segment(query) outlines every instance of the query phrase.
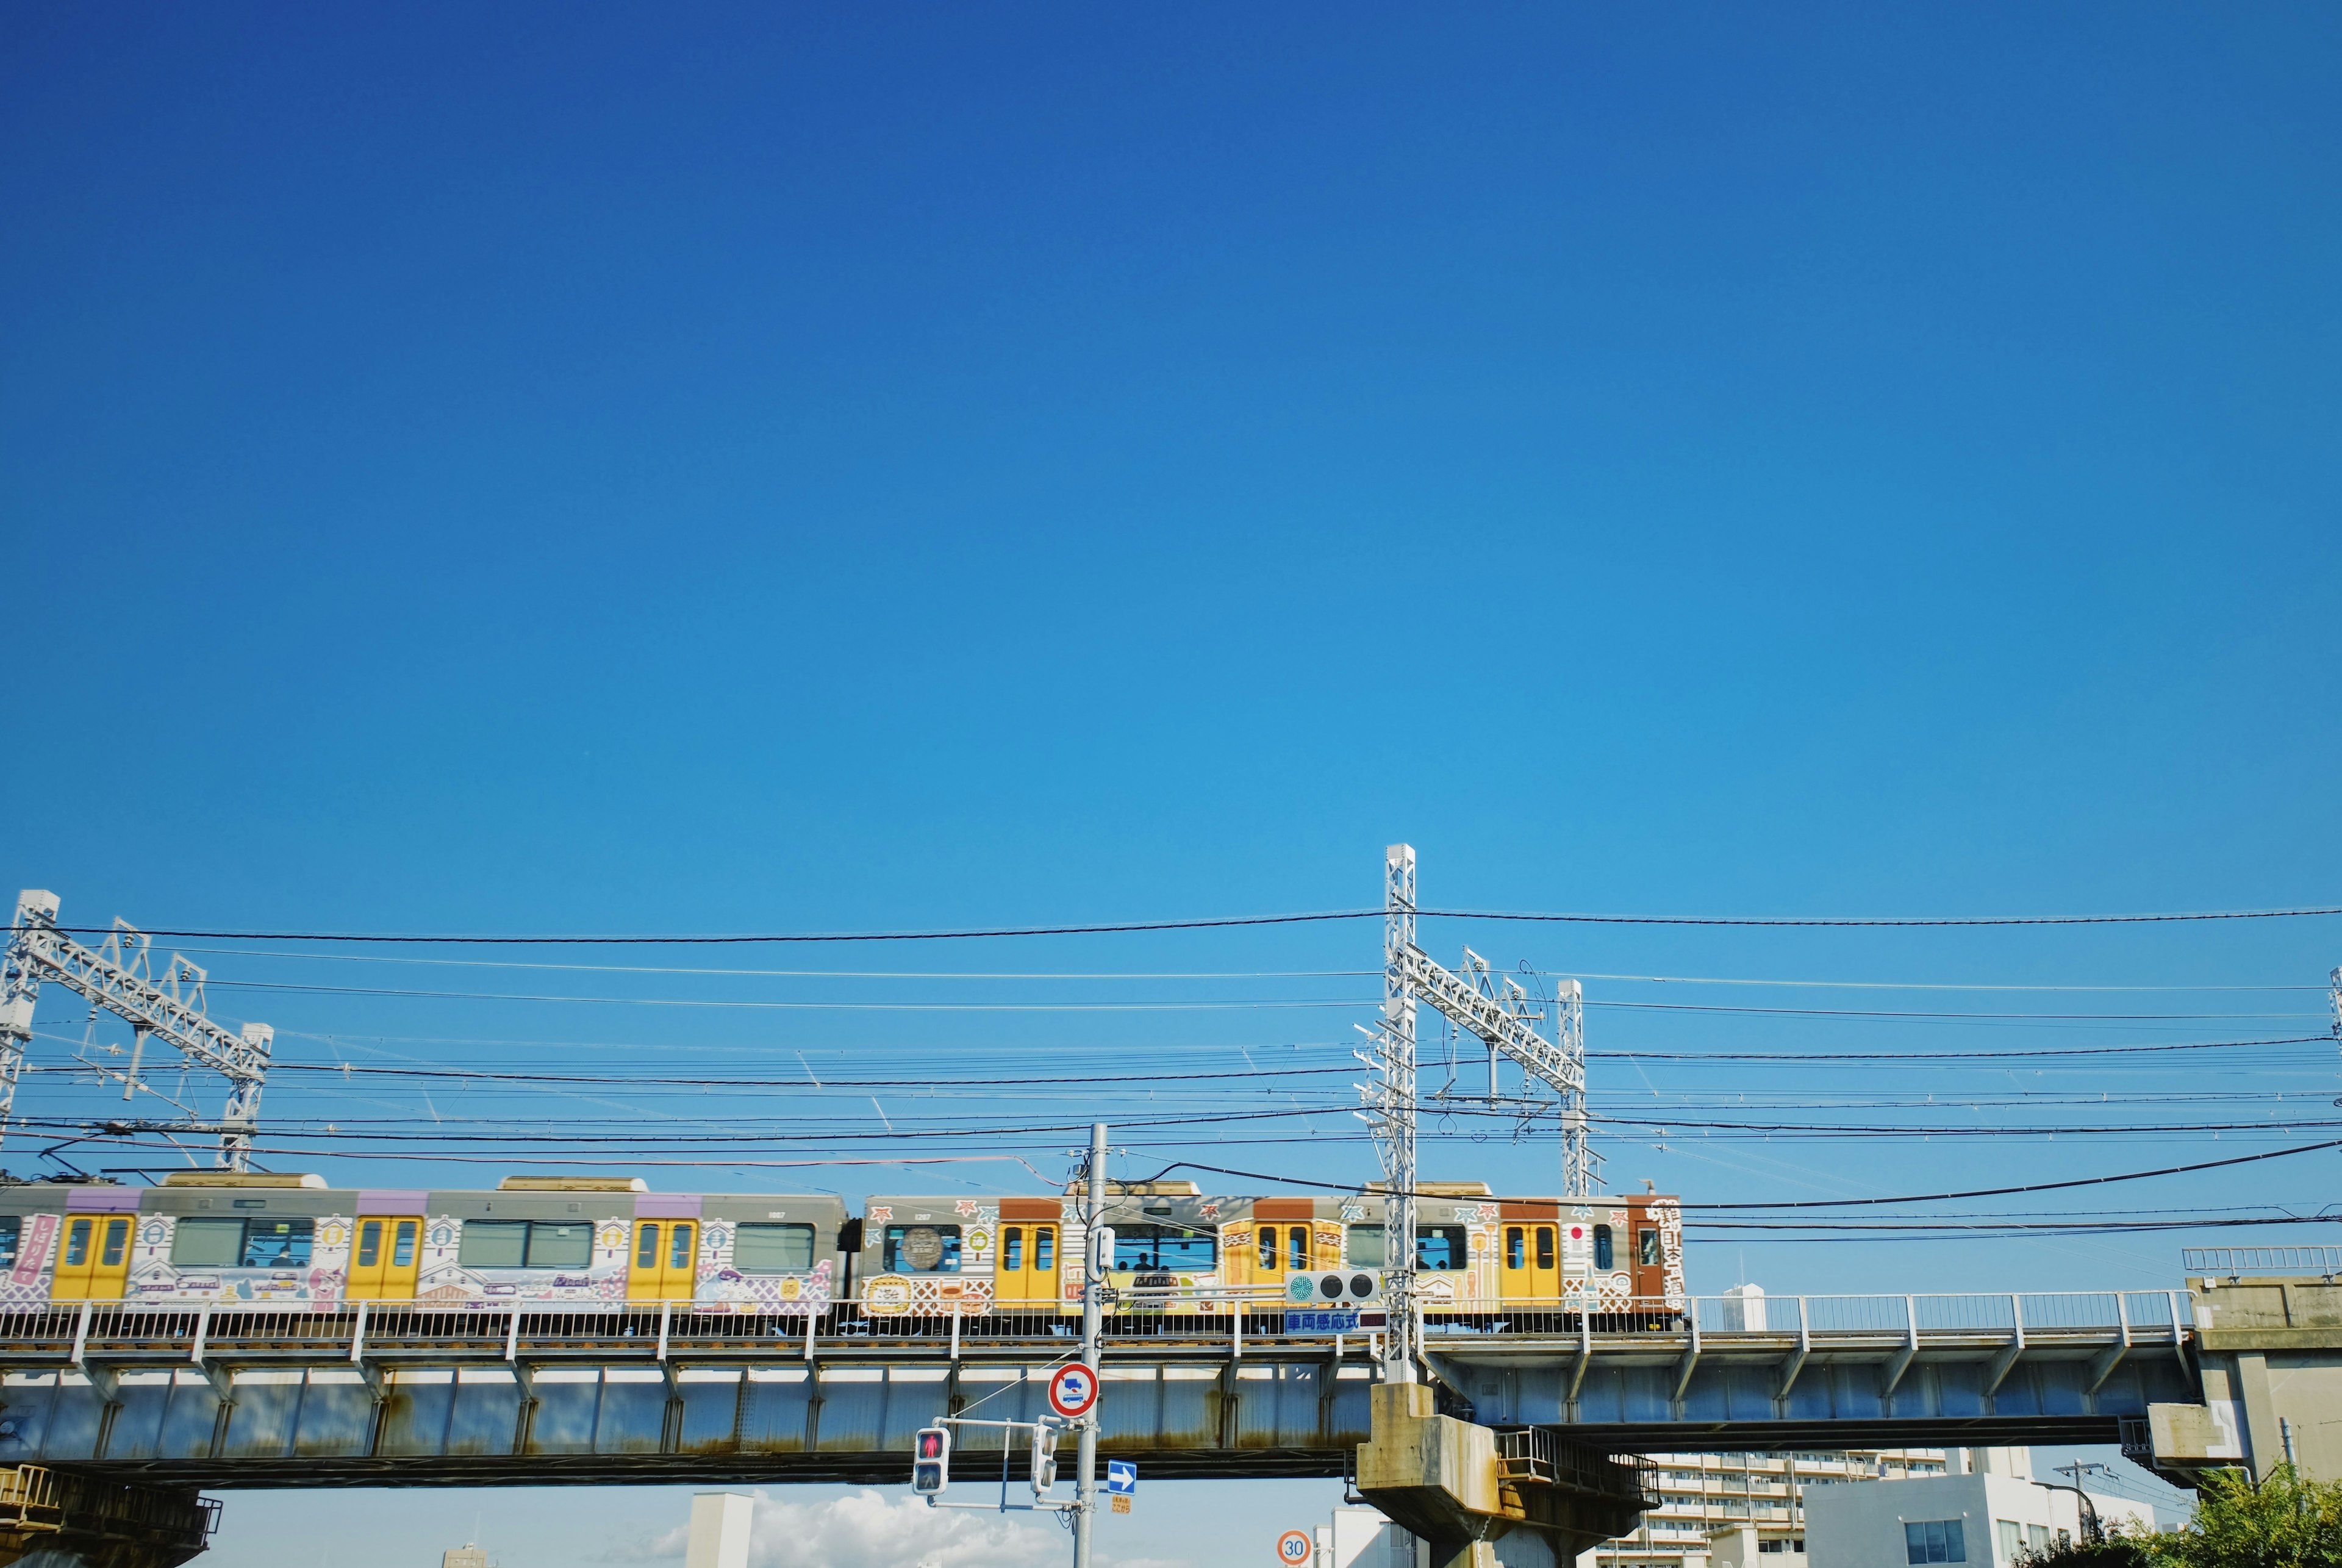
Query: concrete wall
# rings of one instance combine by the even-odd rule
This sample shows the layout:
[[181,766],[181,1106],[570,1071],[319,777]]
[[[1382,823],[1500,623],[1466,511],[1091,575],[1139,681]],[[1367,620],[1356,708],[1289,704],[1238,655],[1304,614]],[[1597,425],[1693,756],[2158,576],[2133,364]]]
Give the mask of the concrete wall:
[[[2071,1493],[2054,1491],[2007,1474],[1980,1473],[1930,1478],[1836,1485],[1812,1489],[1806,1501],[1806,1568],[1908,1568],[1904,1525],[1907,1523],[1957,1520],[1962,1523],[1967,1568],[2013,1568],[2015,1557],[1999,1526],[2004,1520],[2020,1525],[2019,1549],[2033,1543],[2037,1528],[2054,1543],[2059,1531],[2080,1539],[2079,1503]],[[2148,1511],[2126,1500],[2092,1494],[2103,1523],[2150,1527]]]
[[747,1568],[754,1517],[754,1499],[743,1494],[727,1493],[700,1493],[693,1498],[686,1557],[686,1568]]
[[1417,1540],[1373,1508],[1344,1507],[1334,1511],[1330,1527],[1319,1534],[1321,1553],[1317,1568],[1416,1568],[1421,1553]]

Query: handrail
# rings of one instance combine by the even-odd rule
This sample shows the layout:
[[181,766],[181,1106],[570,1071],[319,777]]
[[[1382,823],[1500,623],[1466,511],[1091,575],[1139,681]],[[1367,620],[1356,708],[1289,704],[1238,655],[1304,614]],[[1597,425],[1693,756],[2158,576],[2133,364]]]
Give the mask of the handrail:
[[2306,1245],[2182,1248],[2182,1269],[2190,1273],[2235,1276],[2255,1274],[2316,1273],[2330,1278],[2342,1272],[2342,1246]]
[[[808,1310],[780,1313],[755,1304],[660,1300],[586,1302],[517,1298],[457,1305],[394,1301],[189,1305],[132,1301],[65,1302],[0,1309],[0,1349],[55,1355],[74,1365],[135,1353],[212,1362],[298,1347],[327,1348],[355,1363],[420,1348],[477,1349],[514,1361],[528,1347],[560,1345],[639,1353],[646,1363],[689,1356],[715,1344],[769,1343],[811,1359],[816,1341],[946,1341],[956,1327],[961,1349],[1018,1340],[1061,1341],[1068,1320],[1055,1303],[994,1303],[886,1314],[857,1302],[806,1303]],[[1774,1347],[1786,1370],[1799,1346],[1875,1344],[1889,1355],[1947,1339],[2003,1344],[2057,1340],[2061,1335],[2178,1345],[2195,1324],[2185,1292],[1722,1297],[1586,1301],[1575,1296],[1448,1307],[1428,1314],[1430,1342],[1453,1349],[1486,1334],[1564,1338],[1589,1347],[1597,1340],[1699,1339],[1716,1351],[1739,1343]],[[1239,1347],[1283,1335],[1286,1312],[1324,1313],[1326,1306],[1293,1303],[1262,1286],[1116,1293],[1107,1313],[1110,1338],[1195,1336]],[[1375,1331],[1383,1303],[1355,1303],[1366,1314],[1360,1332]]]

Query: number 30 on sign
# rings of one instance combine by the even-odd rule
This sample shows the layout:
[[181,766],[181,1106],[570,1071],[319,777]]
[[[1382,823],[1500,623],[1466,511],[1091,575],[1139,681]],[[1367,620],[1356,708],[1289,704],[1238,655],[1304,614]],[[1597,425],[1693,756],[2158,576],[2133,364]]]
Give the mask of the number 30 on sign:
[[1297,1530],[1288,1530],[1280,1535],[1276,1543],[1276,1553],[1278,1561],[1288,1568],[1299,1568],[1310,1563],[1314,1554],[1314,1541],[1307,1533]]

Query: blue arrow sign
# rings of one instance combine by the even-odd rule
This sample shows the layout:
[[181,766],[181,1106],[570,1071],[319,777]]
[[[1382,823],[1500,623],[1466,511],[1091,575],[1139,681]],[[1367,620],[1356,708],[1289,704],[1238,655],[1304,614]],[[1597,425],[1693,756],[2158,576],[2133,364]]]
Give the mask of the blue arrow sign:
[[1135,1495],[1136,1481],[1136,1468],[1134,1463],[1109,1460],[1106,1466],[1106,1489],[1110,1495]]

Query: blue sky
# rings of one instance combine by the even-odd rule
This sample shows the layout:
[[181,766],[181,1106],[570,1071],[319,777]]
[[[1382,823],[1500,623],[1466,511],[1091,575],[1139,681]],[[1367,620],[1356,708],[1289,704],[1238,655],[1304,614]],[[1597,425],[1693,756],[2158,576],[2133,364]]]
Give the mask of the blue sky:
[[[587,7],[18,10],[1,22],[0,478],[20,729],[5,874],[62,894],[68,921],[282,932],[791,932],[1211,915],[1369,904],[1386,842],[1416,844],[1430,904],[1636,913],[1976,914],[2257,908],[2337,902],[2337,17],[2317,6],[1412,12],[690,9]],[[2313,1141],[2334,1092],[2322,987],[2342,944],[2335,920],[1916,933],[1430,924],[1426,944],[1586,977],[1596,1099],[1615,1174],[1706,1200],[1916,1193],[2135,1170]],[[829,1070],[894,1078],[1341,1066],[1377,944],[1362,925],[867,950],[654,951],[646,964],[965,974],[1209,974],[1211,980],[1035,981],[496,971],[209,953],[215,1014],[275,1023],[285,1064],[678,1075]],[[2342,1239],[2305,1226],[2087,1241],[1697,1245],[1694,1288],[2163,1288],[2182,1241]],[[292,1164],[455,1183],[447,1130],[699,1119],[675,1085],[596,1088],[595,1103],[401,1081],[370,1094],[283,1073],[265,1105]],[[1173,1126],[1130,1154],[1349,1181],[1371,1167],[1318,1075],[1157,1094],[1100,1083],[1029,1102],[1046,1124],[1263,1102],[1325,1112],[1310,1145],[1220,1147]],[[2334,1193],[2333,1154],[2121,1189],[2084,1207],[2317,1210]],[[1931,1053],[2268,1040],[2206,1053],[1815,1065],[1683,1061],[1704,1053]],[[1464,1120],[1426,1164],[1519,1187],[1546,1179],[1552,1154]],[[1702,1120],[1949,1125],[1927,1094],[1968,1104],[1958,1138],[1752,1142]],[[1655,985],[1620,976],[2190,989],[2087,994]],[[62,1072],[28,1079],[23,1108],[66,1119],[116,1103]],[[1019,1150],[1055,1176],[1067,1137],[962,1138],[950,1151]],[[65,1064],[81,1013],[45,997],[43,1050]],[[1686,1000],[1827,1011],[1678,1014],[1618,1004]],[[1849,1017],[1848,1011],[2121,1014],[2044,1020]],[[952,1181],[1034,1191],[1021,1169],[967,1165]],[[770,1185],[735,1165],[654,1184]],[[821,1183],[854,1193],[909,1179],[836,1169]]]

